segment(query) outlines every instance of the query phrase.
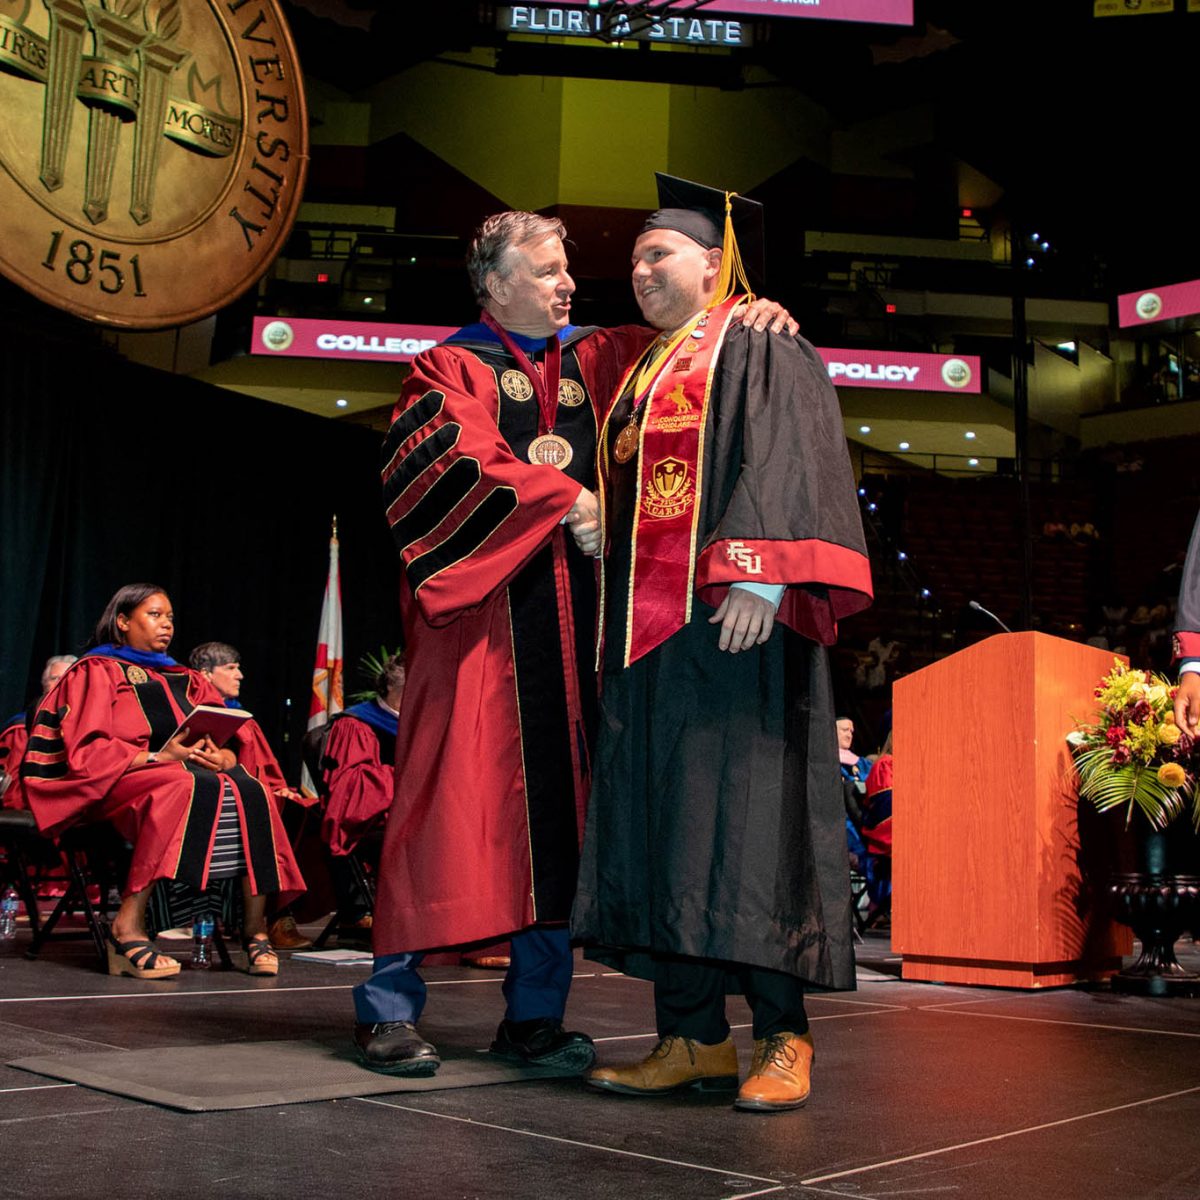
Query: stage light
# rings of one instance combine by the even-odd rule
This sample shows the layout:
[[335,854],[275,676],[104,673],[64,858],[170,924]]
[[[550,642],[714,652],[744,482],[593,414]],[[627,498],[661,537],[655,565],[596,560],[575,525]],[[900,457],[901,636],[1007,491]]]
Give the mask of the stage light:
[[857,490],[859,497],[866,497],[867,492],[865,487],[860,486]]
[[328,273],[324,272],[319,272],[316,277],[316,281],[320,284],[328,283],[330,278]]
[[979,459],[974,457],[968,459],[968,466],[979,466]]
[[976,437],[976,432],[969,430],[964,433],[964,437],[968,440],[974,440]]
[[885,304],[885,312],[888,314],[895,314],[897,310],[896,305],[892,303]]
[[870,502],[867,506],[868,511],[873,513],[873,512],[877,511],[877,504],[874,502]]
[[1044,252],[1048,252],[1050,249],[1050,245],[1048,241],[1043,241],[1040,245],[1041,250]]
[[859,430],[860,434],[869,434],[871,431],[871,427],[868,425],[860,425]]
[[922,588],[920,593],[922,598],[928,598],[932,595],[928,588]]
[[897,555],[899,561],[906,561],[908,556],[905,551],[900,550]]
[[899,444],[899,449],[902,451],[907,451],[910,447],[910,443],[906,441],[901,441]]
[[1035,261],[1033,257],[1028,257],[1025,261],[1025,265],[1030,268],[1031,268],[1035,265]]
[[340,408],[344,408],[348,406],[348,400],[344,398],[338,398],[335,402],[336,406]]
[[1067,341],[1056,344],[1056,348],[1064,352],[1073,353],[1077,350],[1077,343],[1074,341]]
[[961,211],[961,217],[968,219],[973,217],[973,210],[970,208],[963,208]]
[[373,296],[363,296],[363,304],[368,306],[373,303]]

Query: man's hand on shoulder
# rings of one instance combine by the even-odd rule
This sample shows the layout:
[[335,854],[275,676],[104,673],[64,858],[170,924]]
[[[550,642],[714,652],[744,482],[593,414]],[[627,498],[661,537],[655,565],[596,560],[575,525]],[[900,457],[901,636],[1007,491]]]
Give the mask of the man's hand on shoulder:
[[722,625],[718,644],[720,650],[737,653],[767,641],[772,631],[775,619],[776,607],[770,600],[741,588],[731,587],[718,609],[709,619],[709,623]]
[[785,308],[777,302],[759,297],[745,308],[742,319],[744,325],[755,331],[761,332],[769,328],[771,332],[777,334],[786,331],[789,336],[795,336],[799,331],[799,325]]

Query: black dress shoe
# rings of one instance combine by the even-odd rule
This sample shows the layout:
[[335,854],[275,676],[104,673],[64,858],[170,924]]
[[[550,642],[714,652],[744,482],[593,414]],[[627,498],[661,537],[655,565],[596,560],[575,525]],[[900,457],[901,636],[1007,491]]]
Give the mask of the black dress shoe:
[[490,1049],[492,1054],[505,1060],[523,1065],[543,1066],[582,1072],[590,1068],[596,1060],[595,1048],[591,1038],[582,1033],[564,1030],[560,1021],[550,1018],[544,1018],[521,1022],[502,1020]]
[[439,1069],[441,1060],[435,1047],[421,1038],[412,1022],[399,1021],[355,1025],[354,1040],[363,1064],[374,1071],[398,1076],[413,1077],[431,1076]]

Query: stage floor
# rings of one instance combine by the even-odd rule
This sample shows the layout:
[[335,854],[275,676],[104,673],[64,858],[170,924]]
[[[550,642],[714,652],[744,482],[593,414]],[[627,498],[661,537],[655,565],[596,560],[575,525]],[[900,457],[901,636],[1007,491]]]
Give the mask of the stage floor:
[[[1200,1197],[1200,1000],[1147,999],[1082,988],[1033,993],[902,982],[885,933],[875,933],[860,950],[858,992],[811,998],[809,1006],[817,1051],[812,1099],[803,1111],[769,1116],[734,1113],[726,1096],[680,1095],[644,1100],[594,1092],[576,1079],[560,1079],[196,1114],[176,1112],[0,1065],[0,1193],[7,1198],[203,1197],[614,1197],[922,1197],[971,1200],[1185,1200]],[[0,1064],[31,1056],[166,1046],[348,1037],[352,1019],[349,989],[364,969],[287,962],[276,979],[253,979],[237,972],[188,973],[161,985],[101,975],[90,942],[55,942],[36,964],[23,958],[26,930],[14,950],[0,951]],[[603,1062],[642,1057],[654,1043],[649,987],[578,959],[568,1024],[594,1035]],[[445,1049],[486,1047],[502,1011],[501,974],[468,968],[430,968],[430,997],[422,1032]],[[748,1012],[739,999],[729,1005],[744,1070],[750,1058]],[[1183,956],[1194,969],[1200,957],[1189,941]]]

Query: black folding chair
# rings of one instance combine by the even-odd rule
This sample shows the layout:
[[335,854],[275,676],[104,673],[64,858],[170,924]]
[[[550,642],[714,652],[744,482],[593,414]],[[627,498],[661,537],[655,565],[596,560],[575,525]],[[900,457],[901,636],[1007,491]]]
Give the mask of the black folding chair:
[[[110,824],[104,822],[68,829],[55,840],[67,875],[67,888],[43,925],[36,932],[25,957],[37,959],[46,941],[55,936],[65,939],[91,937],[102,966],[107,967],[107,948],[109,929],[109,906],[111,892],[127,874],[132,849]],[[54,934],[62,917],[75,913],[83,915],[87,927],[83,930],[67,930]],[[93,885],[98,891],[98,901],[94,904],[88,894]]]
[[[53,936],[65,939],[91,937],[102,968],[107,971],[111,899],[127,876],[132,856],[132,847],[107,821],[68,829],[55,841],[69,878],[66,890],[43,925],[36,932],[25,957],[36,960],[47,940]],[[61,918],[74,913],[83,915],[86,929],[54,932]],[[232,961],[220,931],[214,928],[213,945],[223,966],[232,967]],[[93,903],[88,893],[94,887],[97,893],[97,902]]]
[[21,898],[29,918],[31,928],[36,936],[41,924],[36,889],[31,881],[31,850],[43,841],[32,813],[26,810],[0,809],[0,847],[4,852],[4,862],[0,864],[0,893],[5,892],[10,884],[14,886]]

